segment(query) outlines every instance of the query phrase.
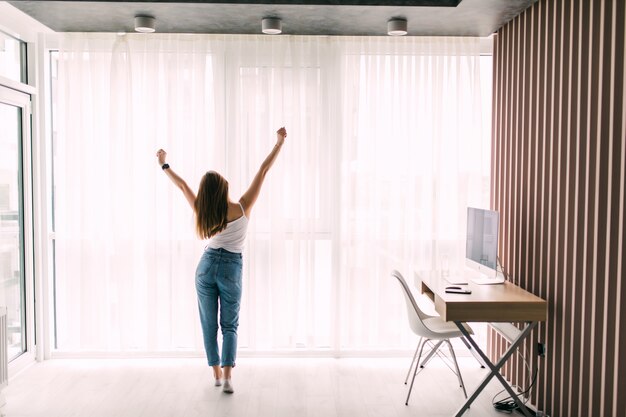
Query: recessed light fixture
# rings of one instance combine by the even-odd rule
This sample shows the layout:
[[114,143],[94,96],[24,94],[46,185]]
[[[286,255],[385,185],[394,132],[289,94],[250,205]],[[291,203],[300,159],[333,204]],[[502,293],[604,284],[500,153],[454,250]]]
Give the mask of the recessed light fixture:
[[156,21],[154,17],[150,16],[145,16],[141,15],[139,16],[135,16],[135,31],[142,33],[150,33],[155,32],[155,23]]
[[265,34],[269,34],[273,35],[282,33],[282,23],[280,18],[262,18],[262,32]]
[[403,19],[394,18],[389,20],[387,24],[388,31],[388,35],[395,36],[402,36],[407,34],[407,20]]

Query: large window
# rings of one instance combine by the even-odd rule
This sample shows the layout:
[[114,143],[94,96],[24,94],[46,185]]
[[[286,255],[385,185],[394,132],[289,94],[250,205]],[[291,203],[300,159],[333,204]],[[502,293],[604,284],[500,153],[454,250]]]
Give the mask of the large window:
[[0,31],[0,76],[5,77],[11,80],[19,82],[26,83],[26,61],[25,57],[26,53],[26,43],[12,37]]
[[61,351],[202,351],[193,276],[203,245],[193,235],[193,216],[188,204],[157,167],[154,155],[158,147],[168,150],[168,163],[195,189],[205,170],[216,169],[230,181],[231,199],[239,199],[273,145],[276,128],[285,125],[289,133],[284,148],[268,177],[252,216],[244,259],[244,286],[239,335],[240,348],[251,351],[300,350],[348,351],[413,347],[400,292],[388,273],[399,268],[410,280],[415,270],[449,264],[463,252],[466,205],[489,205],[490,87],[475,39],[341,39],[309,37],[126,36],[68,33],[58,54],[58,74],[53,70],[55,262],[56,343]]
[[236,125],[245,132],[228,144],[229,154],[234,156],[231,162],[240,168],[240,175],[235,174],[235,180],[243,185],[252,178],[263,157],[271,148],[275,136],[270,133],[283,124],[288,127],[288,138],[274,172],[270,173],[251,225],[248,269],[242,305],[242,327],[255,330],[242,332],[241,346],[259,350],[286,349],[328,349],[332,347],[333,309],[328,300],[335,291],[332,268],[332,243],[336,237],[331,225],[333,212],[333,151],[338,147],[333,135],[324,133],[328,97],[324,97],[324,75],[328,70],[313,54],[308,61],[295,59],[287,65],[277,65],[255,56],[237,61],[239,69],[232,71],[231,76],[237,85],[233,99],[238,109],[233,118]]
[[9,360],[14,359],[26,351],[26,303],[25,294],[26,290],[24,252],[24,215],[22,153],[22,146],[24,139],[25,98],[13,91],[0,87],[0,155],[0,306],[7,308],[7,331]]

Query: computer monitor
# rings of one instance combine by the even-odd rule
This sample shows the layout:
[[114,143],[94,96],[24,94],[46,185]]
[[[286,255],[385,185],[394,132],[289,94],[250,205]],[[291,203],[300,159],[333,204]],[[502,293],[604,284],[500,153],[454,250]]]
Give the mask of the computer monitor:
[[503,277],[497,273],[497,254],[498,242],[499,212],[476,208],[468,207],[467,212],[466,256],[466,266],[467,266],[479,272],[481,275],[472,281],[486,284],[503,282]]

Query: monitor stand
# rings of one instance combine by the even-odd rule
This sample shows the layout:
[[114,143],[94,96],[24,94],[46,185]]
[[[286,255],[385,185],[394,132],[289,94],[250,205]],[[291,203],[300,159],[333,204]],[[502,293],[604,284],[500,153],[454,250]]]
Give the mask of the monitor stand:
[[488,277],[488,276],[484,274],[480,274],[480,276],[476,278],[471,278],[471,280],[474,284],[483,285],[503,284],[505,282],[505,278],[503,274],[501,272],[497,272],[497,273],[496,277]]

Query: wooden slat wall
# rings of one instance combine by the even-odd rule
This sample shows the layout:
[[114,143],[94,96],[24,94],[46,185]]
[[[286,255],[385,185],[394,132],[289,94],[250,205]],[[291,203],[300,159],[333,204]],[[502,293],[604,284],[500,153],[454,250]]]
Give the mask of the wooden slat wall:
[[[519,357],[511,359],[503,373],[516,384],[525,387],[537,364],[540,372],[530,401],[552,416],[626,416],[626,318],[621,315],[621,304],[626,302],[624,220],[626,126],[625,75],[626,8],[623,0],[599,1],[541,0],[499,30],[495,39],[494,68],[492,175],[492,207],[501,213],[500,257],[513,282],[549,301],[549,320],[540,325],[524,348],[530,351],[530,373]],[[495,358],[506,346],[496,334],[490,334],[490,352]],[[537,341],[547,343],[547,357],[538,359],[534,353]]]

